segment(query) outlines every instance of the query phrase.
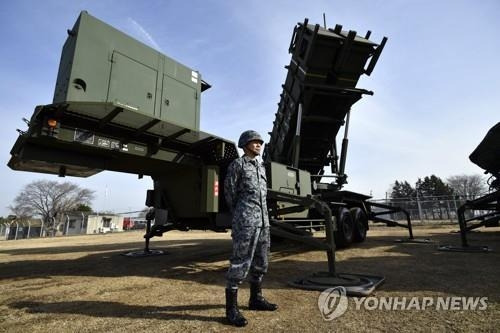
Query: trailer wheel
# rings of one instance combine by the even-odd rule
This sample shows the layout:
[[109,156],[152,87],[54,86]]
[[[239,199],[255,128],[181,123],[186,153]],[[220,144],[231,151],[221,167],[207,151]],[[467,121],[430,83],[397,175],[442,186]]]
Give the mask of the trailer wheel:
[[366,238],[368,227],[368,219],[366,213],[359,207],[354,207],[349,210],[354,224],[353,241],[356,242],[363,242]]
[[347,247],[351,244],[353,240],[354,224],[350,212],[347,208],[341,208],[338,213],[337,224],[337,230],[334,234],[335,238],[335,242],[338,248],[343,248]]

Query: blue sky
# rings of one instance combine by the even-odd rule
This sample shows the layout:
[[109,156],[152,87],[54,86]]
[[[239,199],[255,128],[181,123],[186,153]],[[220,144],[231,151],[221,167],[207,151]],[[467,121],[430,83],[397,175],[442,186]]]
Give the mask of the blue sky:
[[[9,152],[17,136],[16,128],[25,129],[22,117],[30,118],[35,105],[51,103],[62,45],[65,41],[67,29],[72,27],[80,11],[85,9],[91,14],[186,65],[200,71],[204,79],[213,86],[202,95],[201,130],[236,141],[243,130],[253,128],[266,135],[271,129],[286,72],[284,67],[289,61],[288,47],[293,26],[306,17],[313,23],[323,23],[322,12],[326,13],[328,26],[342,25],[363,35],[368,30],[372,31],[371,39],[378,43],[385,35],[389,40],[371,77],[362,78],[358,86],[375,92],[375,96],[367,96],[353,106],[349,133],[350,143],[346,168],[349,182],[347,189],[383,198],[396,178],[414,183],[418,178],[433,174],[445,178],[453,175],[483,172],[468,160],[468,156],[492,126],[500,120],[500,79],[499,1],[406,1],[400,0],[372,1],[175,1],[120,1],[116,0],[86,1],[17,1],[0,1],[0,27],[3,50],[0,54],[0,114],[4,125],[0,135],[0,176],[2,187],[0,198],[0,216],[9,214],[7,207],[25,184],[38,179],[59,179],[55,176],[12,171],[6,165],[10,157]],[[146,190],[153,185],[149,177],[139,180],[133,175],[105,172],[89,178],[64,178],[96,191],[95,209],[119,212],[142,209]]]

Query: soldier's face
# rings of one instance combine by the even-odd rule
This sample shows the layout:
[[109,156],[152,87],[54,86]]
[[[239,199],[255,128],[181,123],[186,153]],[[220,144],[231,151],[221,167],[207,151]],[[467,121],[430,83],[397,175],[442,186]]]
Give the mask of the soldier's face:
[[255,141],[251,141],[246,145],[244,150],[246,154],[253,158],[259,155],[260,155],[262,145],[260,141],[254,140]]

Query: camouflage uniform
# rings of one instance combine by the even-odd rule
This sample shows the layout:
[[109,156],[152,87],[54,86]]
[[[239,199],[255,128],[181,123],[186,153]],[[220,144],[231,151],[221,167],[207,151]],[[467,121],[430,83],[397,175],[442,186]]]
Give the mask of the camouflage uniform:
[[239,284],[245,279],[250,271],[251,282],[261,282],[263,275],[267,272],[268,262],[268,253],[270,245],[269,223],[266,200],[267,188],[265,169],[257,160],[245,155],[232,162],[228,169],[224,184],[226,200],[233,214],[232,225],[233,252],[230,261],[230,266],[226,274],[227,288],[237,289]]

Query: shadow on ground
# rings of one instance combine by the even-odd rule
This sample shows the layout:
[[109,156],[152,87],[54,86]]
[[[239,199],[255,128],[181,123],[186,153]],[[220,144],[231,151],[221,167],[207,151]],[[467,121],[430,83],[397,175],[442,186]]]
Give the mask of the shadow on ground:
[[[464,295],[500,295],[500,285],[497,280],[500,275],[500,231],[476,232],[469,235],[470,245],[487,245],[498,251],[491,253],[454,253],[437,251],[437,244],[460,244],[459,234],[431,232],[432,244],[394,243],[398,236],[371,236],[363,243],[337,253],[337,271],[345,273],[359,273],[385,276],[386,281],[381,290],[393,292],[431,291]],[[223,286],[227,260],[231,250],[231,239],[197,240],[177,240],[156,242],[155,245],[166,250],[168,254],[163,256],[140,258],[130,258],[119,255],[128,247],[135,247],[136,243],[131,244],[88,246],[77,246],[60,249],[58,253],[77,251],[98,251],[77,259],[59,260],[25,260],[13,261],[1,264],[0,280],[15,279],[50,278],[54,276],[81,276],[104,277],[138,276],[180,280],[195,282],[202,284]],[[324,252],[313,250],[302,245],[285,241],[274,245],[271,257],[270,269],[266,279],[266,288],[289,289],[288,282],[293,279],[307,275],[314,272],[327,270],[326,257]],[[25,250],[24,254],[35,253],[39,255],[39,249]]]
[[189,311],[200,311],[214,309],[223,309],[224,305],[213,304],[201,305],[152,306],[147,306],[129,305],[117,302],[95,301],[69,301],[65,302],[44,303],[40,302],[17,302],[9,304],[11,308],[22,309],[29,313],[42,313],[75,314],[98,317],[135,318],[148,319],[171,320],[195,320],[225,323],[225,317],[220,317],[193,315],[187,314],[182,312]]

